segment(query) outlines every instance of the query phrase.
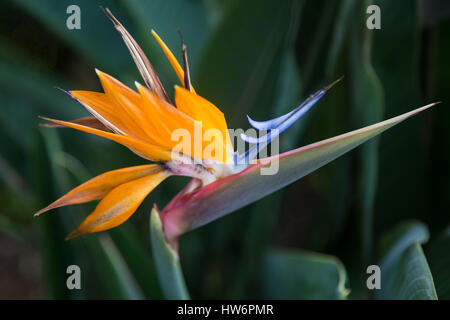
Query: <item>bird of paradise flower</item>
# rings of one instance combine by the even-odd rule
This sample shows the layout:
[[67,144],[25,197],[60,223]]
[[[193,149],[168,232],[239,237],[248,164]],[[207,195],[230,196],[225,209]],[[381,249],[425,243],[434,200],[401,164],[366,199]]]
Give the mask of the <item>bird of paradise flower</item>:
[[[93,116],[71,121],[64,121],[41,117],[49,122],[47,126],[65,126],[109,139],[125,146],[141,157],[154,163],[108,171],[80,185],[34,215],[39,215],[47,211],[63,206],[101,200],[95,209],[67,239],[84,234],[107,230],[123,223],[134,213],[148,194],[164,180],[173,175],[182,175],[192,177],[191,182],[160,212],[155,206],[152,214],[161,224],[163,241],[168,242],[168,247],[176,253],[179,235],[207,223],[257,200],[299,179],[400,122],[434,105],[434,103],[379,123],[278,155],[256,160],[258,153],[276,137],[294,123],[322,98],[334,83],[318,91],[289,113],[271,120],[259,122],[249,118],[250,124],[256,129],[270,131],[265,136],[256,138],[241,134],[242,139],[254,145],[243,153],[234,152],[224,115],[216,106],[196,93],[190,79],[186,48],[182,41],[183,67],[153,29],[152,34],[164,52],[182,84],[175,87],[175,103],[171,102],[152,65],[138,44],[124,27],[106,8],[105,12],[121,35],[146,85],[144,86],[136,82],[137,92],[129,88],[108,74],[96,69],[105,93],[86,91],[71,91],[67,93],[81,104]],[[202,130],[214,129],[221,134],[214,141],[214,152],[205,153],[207,145],[195,149],[194,132],[199,124]],[[191,147],[175,152],[177,141],[171,138],[174,131],[181,128],[191,134]],[[259,171],[275,161],[279,161],[279,171],[274,175],[261,175]]]

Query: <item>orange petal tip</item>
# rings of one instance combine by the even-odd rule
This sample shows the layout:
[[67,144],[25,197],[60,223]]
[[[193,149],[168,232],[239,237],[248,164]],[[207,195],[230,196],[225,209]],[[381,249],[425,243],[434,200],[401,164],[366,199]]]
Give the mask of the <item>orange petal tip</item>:
[[40,210],[33,214],[35,215],[32,216],[36,217],[49,210],[51,210],[47,208],[49,207],[46,207]]
[[137,81],[134,82],[134,83],[137,89],[140,90],[138,89],[145,87],[142,85]]
[[65,237],[65,240],[69,240],[75,237],[79,236],[83,234],[82,232],[78,231],[78,229],[75,230]]

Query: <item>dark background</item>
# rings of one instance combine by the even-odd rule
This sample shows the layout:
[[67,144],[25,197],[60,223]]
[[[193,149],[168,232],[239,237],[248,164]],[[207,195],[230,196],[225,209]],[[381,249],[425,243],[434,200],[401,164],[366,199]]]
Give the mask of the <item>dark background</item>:
[[[325,96],[310,113],[280,137],[281,152],[327,138],[395,116],[434,101],[445,102],[397,126],[381,136],[293,184],[251,205],[182,237],[180,254],[187,285],[193,298],[343,298],[350,291],[348,298],[428,298],[420,295],[420,288],[402,290],[402,283],[411,283],[410,277],[426,287],[435,286],[439,298],[450,298],[449,222],[450,210],[450,112],[448,106],[450,99],[450,1],[373,1],[381,8],[381,30],[367,30],[366,25],[368,1],[336,0],[325,1],[265,0],[103,1],[11,0],[2,2],[0,13],[0,299],[21,299],[162,298],[151,255],[148,224],[150,208],[156,202],[161,209],[189,180],[179,177],[168,179],[151,194],[134,216],[123,225],[110,231],[64,241],[64,237],[93,209],[93,204],[58,209],[34,219],[32,214],[86,179],[108,170],[145,163],[125,148],[105,140],[65,129],[40,128],[38,114],[64,120],[86,115],[82,107],[53,87],[101,91],[94,67],[106,72],[133,87],[139,75],[119,35],[98,6],[109,7],[145,50],[170,94],[177,81],[162,52],[149,33],[154,28],[178,57],[180,45],[177,30],[181,30],[188,48],[192,78],[197,92],[217,105],[225,114],[230,128],[247,128],[246,115],[263,120],[281,115],[297,105],[310,94],[344,74],[345,79]],[[366,289],[366,266],[380,263],[388,251],[396,257],[385,279],[395,274],[392,287],[388,282],[376,295]],[[66,266],[78,264],[83,272],[83,289],[76,291],[66,290]],[[81,8],[81,30],[67,30],[66,7],[75,3]]]

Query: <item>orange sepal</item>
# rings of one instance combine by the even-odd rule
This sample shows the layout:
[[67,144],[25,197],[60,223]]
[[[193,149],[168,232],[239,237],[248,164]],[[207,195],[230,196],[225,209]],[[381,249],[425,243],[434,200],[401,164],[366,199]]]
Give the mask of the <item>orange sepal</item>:
[[82,131],[106,138],[110,140],[114,141],[127,147],[132,151],[143,158],[155,161],[167,160],[171,160],[171,150],[166,149],[159,146],[150,144],[141,140],[135,139],[131,137],[123,135],[120,135],[103,131],[65,121],[57,120],[45,117],[41,117],[42,119],[65,126]]
[[[176,58],[171,51],[158,35],[154,30],[150,30],[153,36],[157,41],[159,45],[160,45],[169,61],[172,67],[176,73],[181,83],[184,84],[184,71],[183,69]],[[195,91],[192,85],[191,84],[191,88],[192,92],[196,92]]]
[[37,216],[47,211],[60,207],[68,205],[85,203],[90,201],[102,199],[104,197],[112,190],[116,187],[122,184],[156,172],[160,171],[160,167],[154,163],[149,165],[144,165],[124,168],[106,172],[93,178],[73,189],[60,198],[38,212],[34,215]]
[[[179,86],[175,86],[175,100],[178,110],[191,117],[195,120],[201,122],[203,130],[214,129],[219,130],[222,136],[221,144],[223,145],[224,150],[223,154],[226,158],[228,154],[227,150],[233,150],[230,137],[229,137],[227,125],[224,115],[216,106],[204,98]],[[224,161],[221,158],[220,161]]]
[[153,143],[150,132],[154,129],[150,127],[141,107],[142,102],[139,94],[122,83],[113,77],[97,69],[96,71],[103,87],[106,95],[111,101],[110,108],[114,108],[113,112],[116,112],[127,128],[128,135],[142,139]]
[[87,110],[108,127],[116,133],[120,133],[130,135],[129,131],[121,119],[121,111],[117,109],[106,94],[98,92],[78,90],[74,90],[69,92],[71,96],[84,106]]

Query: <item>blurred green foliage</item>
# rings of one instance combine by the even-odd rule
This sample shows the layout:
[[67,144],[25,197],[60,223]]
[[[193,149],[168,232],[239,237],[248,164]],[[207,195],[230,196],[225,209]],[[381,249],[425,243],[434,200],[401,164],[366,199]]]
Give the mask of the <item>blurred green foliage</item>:
[[[450,159],[449,102],[450,64],[450,6],[440,1],[273,0],[161,0],[75,1],[47,0],[10,0],[2,5],[0,26],[0,235],[31,245],[39,253],[42,263],[43,297],[63,299],[114,298],[122,299],[164,298],[156,274],[148,236],[150,208],[156,202],[161,209],[189,180],[177,177],[169,179],[156,189],[127,223],[110,231],[64,241],[64,237],[92,210],[93,204],[58,209],[34,220],[33,213],[88,178],[108,170],[144,163],[126,149],[98,138],[63,129],[39,128],[38,114],[67,120],[86,114],[81,107],[54,88],[101,90],[93,67],[101,69],[131,86],[138,73],[119,35],[98,6],[109,7],[146,51],[171,96],[177,79],[149,32],[154,28],[179,57],[177,30],[181,30],[187,44],[192,77],[197,91],[222,109],[231,128],[247,128],[246,113],[261,121],[283,114],[319,88],[344,75],[345,80],[328,93],[314,109],[281,137],[281,152],[392,117],[435,100],[443,100],[444,104],[407,122],[286,188],[181,238],[180,256],[187,286],[193,298],[299,298],[408,299],[449,298],[449,267]],[[66,290],[66,266],[77,263],[83,271],[83,290]],[[382,289],[374,293],[366,288],[366,267],[378,263],[382,269]],[[81,9],[81,30],[67,30],[66,7],[76,3]],[[368,30],[366,8],[373,3],[381,8],[381,30]]]

